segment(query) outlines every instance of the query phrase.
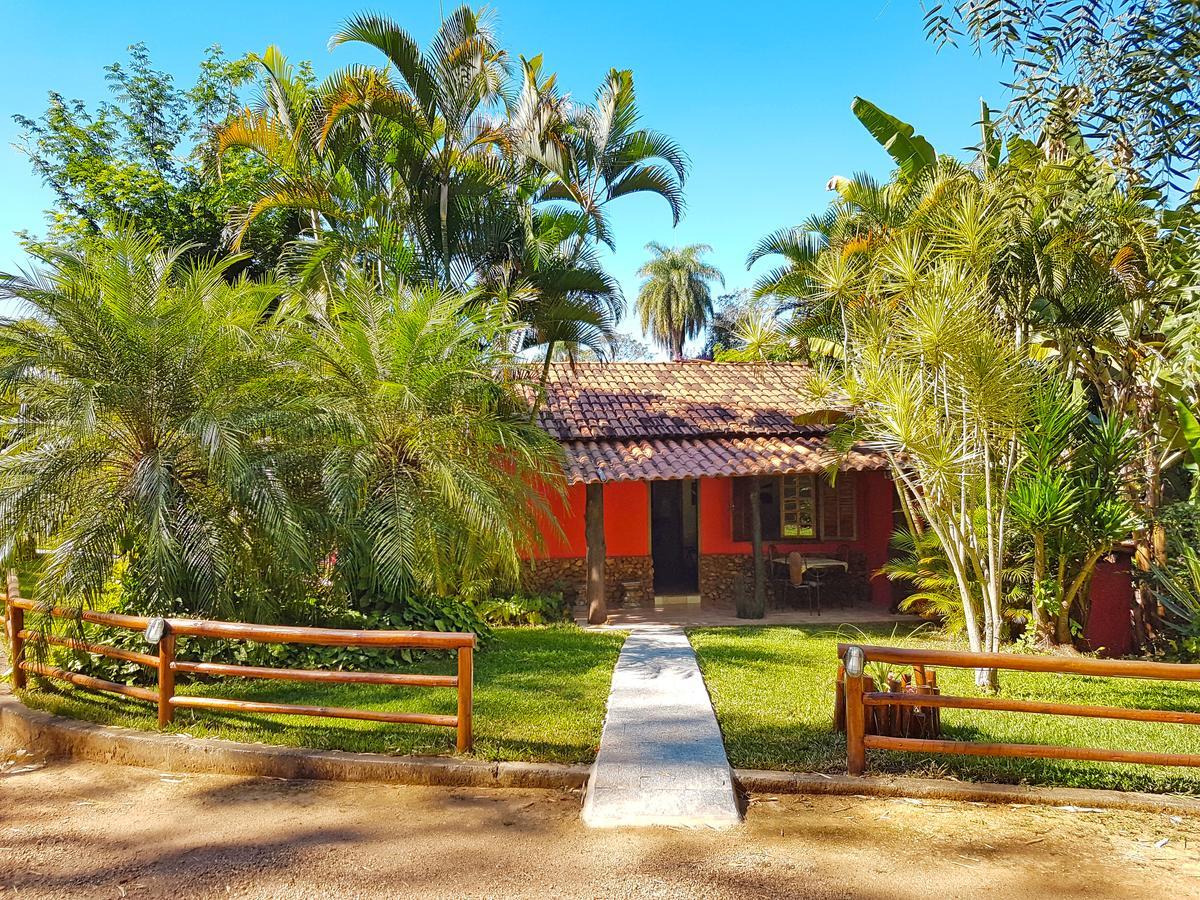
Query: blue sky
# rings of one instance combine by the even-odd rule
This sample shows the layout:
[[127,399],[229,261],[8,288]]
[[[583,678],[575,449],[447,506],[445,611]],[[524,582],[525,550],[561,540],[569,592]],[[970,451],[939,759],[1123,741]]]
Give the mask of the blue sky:
[[[676,229],[662,200],[630,197],[612,207],[618,251],[605,262],[621,283],[631,310],[646,242],[710,244],[731,289],[752,283],[744,264],[746,254],[761,236],[825,207],[829,177],[863,170],[886,176],[890,161],[848,111],[856,93],[916,125],[941,152],[955,152],[976,142],[979,98],[1003,106],[1001,63],[960,50],[936,51],[924,38],[918,0],[864,0],[854,3],[607,0],[603,2],[546,4],[523,0],[493,2],[503,43],[514,54],[543,54],[548,68],[559,73],[561,85],[579,98],[589,98],[609,67],[632,68],[646,124],[676,137],[692,159],[687,215]],[[124,58],[129,43],[146,42],[156,64],[190,86],[205,47],[218,42],[231,55],[277,43],[292,59],[312,59],[320,76],[350,61],[372,59],[369,53],[326,49],[326,39],[342,19],[362,9],[382,10],[424,40],[436,29],[442,4],[434,0],[385,3],[331,0],[213,0],[201,4],[67,0],[0,0],[7,35],[0,76],[0,270],[25,265],[14,230],[41,231],[49,195],[12,145],[17,133],[10,116],[43,112],[49,89],[94,103],[105,95],[102,66]],[[621,330],[639,333],[631,314]]]

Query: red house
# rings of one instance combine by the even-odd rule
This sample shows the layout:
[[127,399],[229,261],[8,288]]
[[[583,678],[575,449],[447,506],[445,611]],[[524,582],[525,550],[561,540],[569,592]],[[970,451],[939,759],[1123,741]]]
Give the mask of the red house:
[[[547,524],[543,546],[526,560],[525,585],[534,590],[581,589],[587,582],[585,514],[588,490],[602,503],[606,594],[611,605],[639,592],[643,601],[667,594],[699,594],[702,604],[732,605],[737,573],[752,579],[750,520],[751,476],[759,476],[763,544],[779,555],[795,549],[809,556],[858,555],[872,572],[887,560],[896,494],[881,455],[851,451],[833,481],[825,473],[832,457],[827,445],[828,423],[845,411],[819,408],[803,399],[801,387],[812,371],[802,364],[687,361],[666,363],[553,364],[539,413],[541,425],[564,445],[568,486],[565,501],[551,501],[561,532]],[[892,598],[886,578],[872,579],[869,600],[886,610]]]

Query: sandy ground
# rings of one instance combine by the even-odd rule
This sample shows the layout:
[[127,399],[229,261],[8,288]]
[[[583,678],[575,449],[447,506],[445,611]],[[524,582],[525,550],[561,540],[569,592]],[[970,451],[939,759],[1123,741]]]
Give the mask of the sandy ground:
[[299,898],[402,897],[1048,897],[1200,897],[1200,821],[1161,815],[839,797],[755,796],[744,824],[724,833],[659,829],[615,832],[589,831],[579,821],[579,795],[566,792],[419,788],[179,775],[97,764],[50,763],[19,756],[0,761],[0,897],[238,897]]

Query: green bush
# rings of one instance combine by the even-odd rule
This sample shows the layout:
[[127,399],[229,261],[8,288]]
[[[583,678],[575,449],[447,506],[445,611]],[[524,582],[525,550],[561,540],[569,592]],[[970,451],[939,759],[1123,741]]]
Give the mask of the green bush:
[[531,626],[571,622],[572,618],[571,608],[561,593],[541,595],[529,595],[515,594],[509,597],[488,599],[475,604],[476,611],[485,622],[493,626]]
[[[182,637],[177,641],[176,656],[191,661],[297,669],[337,669],[371,671],[392,671],[404,669],[434,651],[362,647],[339,647],[190,638]],[[488,623],[471,605],[455,598],[412,598],[402,601],[374,601],[369,612],[330,606],[316,600],[292,610],[303,613],[286,624],[362,630],[403,630],[475,633],[482,646],[490,642],[493,635]],[[29,653],[47,658],[54,665],[125,684],[153,684],[157,674],[140,664],[115,660],[68,648],[31,646]],[[58,634],[146,653],[156,653],[140,633],[59,620],[53,626]],[[106,611],[141,614],[123,602],[106,603]],[[116,593],[105,595],[111,601],[116,600]]]

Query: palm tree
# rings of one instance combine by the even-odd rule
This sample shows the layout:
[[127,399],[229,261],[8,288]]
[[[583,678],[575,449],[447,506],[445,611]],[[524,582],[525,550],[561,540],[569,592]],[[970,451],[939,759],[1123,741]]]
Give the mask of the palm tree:
[[605,204],[618,197],[643,192],[662,196],[670,205],[674,224],[678,224],[684,209],[683,187],[688,171],[687,157],[677,143],[662,133],[636,127],[640,118],[632,74],[629,70],[613,69],[598,89],[593,105],[579,108],[570,118],[564,131],[566,152],[543,159],[543,164],[552,177],[538,200],[567,200],[577,205],[590,219],[596,236],[610,246],[614,245],[603,211]]
[[325,455],[321,474],[332,517],[339,583],[359,602],[393,603],[421,594],[472,596],[496,577],[509,583],[516,577],[520,550],[532,541],[545,504],[537,486],[561,482],[561,452],[555,442],[530,419],[504,332],[509,326],[475,296],[444,293],[435,288],[379,290],[370,276],[350,273],[325,310],[313,311],[314,325],[303,332],[294,349],[298,370],[309,372],[309,389],[324,420],[337,423],[338,440]]
[[[473,223],[491,206],[505,203],[499,153],[507,133],[495,114],[500,111],[508,61],[506,52],[498,45],[490,18],[463,5],[444,19],[428,50],[423,52],[409,33],[387,17],[365,13],[352,17],[330,40],[330,46],[361,42],[382,52],[390,65],[385,70],[357,67],[342,75],[342,85],[329,104],[325,135],[350,134],[353,141],[383,139],[394,148],[390,158],[412,209],[408,227],[418,246],[426,275],[447,287],[466,285],[472,267],[455,271],[455,262]],[[377,124],[389,126],[378,133]]]
[[132,608],[148,613],[219,614],[236,606],[244,617],[268,615],[274,598],[291,594],[306,566],[307,547],[290,482],[284,436],[301,406],[293,380],[277,363],[266,325],[279,290],[227,277],[241,257],[185,262],[189,247],[167,248],[156,238],[118,231],[89,242],[80,250],[43,249],[38,256],[43,270],[22,276],[2,275],[0,297],[24,304],[28,316],[0,320],[0,402],[5,408],[0,461],[0,562],[10,557],[17,541],[34,540],[50,549],[40,587],[55,601],[95,602],[119,562]]
[[699,335],[713,316],[713,298],[709,282],[714,280],[724,284],[722,272],[701,258],[712,249],[709,245],[696,244],[678,248],[668,248],[653,241],[645,247],[655,256],[640,268],[638,273],[643,279],[636,302],[643,332],[670,352],[673,360],[682,360],[685,341]]

